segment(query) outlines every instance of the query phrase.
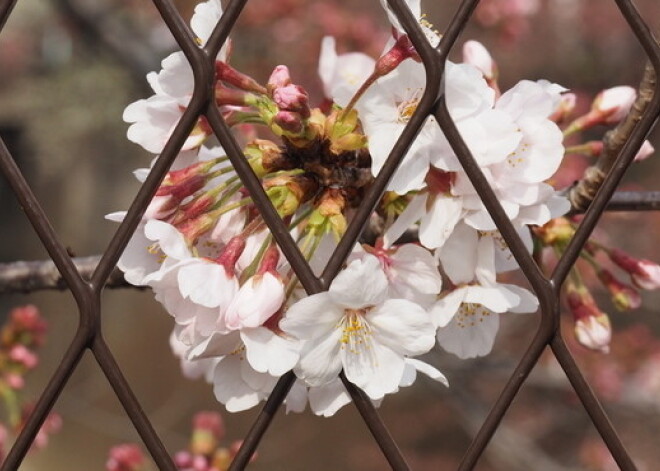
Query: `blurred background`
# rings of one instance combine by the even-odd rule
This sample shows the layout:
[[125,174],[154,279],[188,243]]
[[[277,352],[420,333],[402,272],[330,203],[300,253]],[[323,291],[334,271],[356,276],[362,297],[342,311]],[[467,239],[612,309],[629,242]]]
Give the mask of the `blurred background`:
[[[127,208],[139,188],[130,171],[148,165],[152,156],[126,139],[122,113],[127,104],[150,94],[144,75],[159,68],[160,60],[177,47],[151,2],[134,0],[20,0],[0,36],[0,134],[45,209],[61,240],[76,257],[101,254],[117,226],[103,219],[106,213]],[[488,47],[500,67],[500,86],[504,91],[522,79],[549,79],[578,94],[578,107],[586,110],[597,91],[617,85],[638,85],[645,61],[644,53],[612,1],[594,0],[483,1],[451,56],[460,61],[460,47],[466,39],[478,39]],[[379,411],[414,470],[453,470],[533,336],[538,317],[504,317],[494,352],[484,359],[460,361],[443,352],[430,353],[427,360],[446,374],[452,386],[448,389],[424,380],[385,400]],[[245,435],[258,411],[230,415],[215,401],[210,385],[184,379],[167,341],[173,322],[147,291],[117,289],[104,292],[104,334],[131,386],[170,452],[186,448],[192,415],[199,410],[222,411],[229,441]],[[315,103],[322,100],[316,71],[321,37],[335,35],[339,52],[362,51],[377,58],[387,40],[389,23],[378,1],[251,0],[233,32],[233,65],[264,83],[275,65],[288,64],[294,80],[309,89]],[[617,470],[554,358],[548,354],[529,378],[479,464],[478,470]],[[624,314],[616,312],[603,292],[599,304],[610,313],[615,331],[609,356],[570,345],[640,469],[656,470],[660,455],[656,440],[660,424],[660,296],[645,292],[643,308]],[[109,448],[123,442],[141,442],[93,358],[86,355],[54,408],[62,418],[62,430],[51,436],[47,447],[29,454],[20,470],[103,470]],[[380,470],[389,468],[355,409],[349,405],[330,419],[280,413],[259,448],[259,457],[250,470]],[[72,296],[64,291],[0,295],[0,312],[4,317],[15,305],[35,304],[50,325],[38,368],[27,379],[24,396],[36,398],[53,373],[72,338],[78,319]],[[605,215],[597,230],[598,237],[643,258],[660,261],[658,213]],[[5,181],[0,179],[0,262],[48,258]],[[622,188],[657,190],[658,155],[631,168]],[[422,2],[428,19],[441,33],[460,1]],[[636,1],[651,27],[660,27],[658,0]],[[570,183],[589,162],[572,156],[558,182]],[[187,20],[196,2],[177,0],[176,5]],[[658,129],[648,139],[660,150]],[[569,319],[565,337],[573,338]],[[603,131],[596,129],[592,138],[599,138]]]

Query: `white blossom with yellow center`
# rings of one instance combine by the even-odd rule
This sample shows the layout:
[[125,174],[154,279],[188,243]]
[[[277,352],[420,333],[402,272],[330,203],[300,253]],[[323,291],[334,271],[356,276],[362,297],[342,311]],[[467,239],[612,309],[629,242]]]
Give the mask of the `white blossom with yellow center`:
[[286,333],[302,341],[301,359],[294,371],[308,385],[314,387],[330,383],[343,370],[348,379],[376,400],[397,391],[403,378],[407,358],[425,353],[433,347],[435,340],[435,328],[428,313],[417,304],[405,299],[387,299],[388,282],[378,259],[371,254],[353,262],[334,279],[328,291],[304,298],[291,306],[280,323],[280,328]]

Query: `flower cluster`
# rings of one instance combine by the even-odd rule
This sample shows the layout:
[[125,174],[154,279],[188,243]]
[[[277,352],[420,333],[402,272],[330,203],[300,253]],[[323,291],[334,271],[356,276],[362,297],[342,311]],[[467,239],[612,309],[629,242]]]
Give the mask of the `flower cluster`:
[[[25,375],[37,367],[39,360],[37,351],[44,343],[47,325],[35,306],[29,305],[12,309],[8,321],[0,331],[0,396],[6,412],[6,418],[0,426],[0,463],[4,458],[4,445],[9,437],[9,433],[18,433],[22,428],[33,407],[33,403],[24,401],[22,393],[25,383]],[[58,414],[50,413],[37,435],[34,442],[34,448],[42,448],[47,445],[49,435],[57,432],[61,427],[61,420]]]
[[[287,398],[287,410],[300,411],[308,405],[317,415],[331,415],[351,400],[339,380],[340,371],[376,402],[414,382],[418,372],[446,384],[446,378],[434,367],[416,358],[437,346],[464,359],[488,354],[493,346],[501,313],[534,313],[539,305],[534,295],[522,287],[501,282],[500,274],[516,269],[517,264],[435,119],[429,117],[390,182],[373,216],[377,236],[353,249],[347,264],[325,292],[305,296],[295,273],[274,241],[252,198],[222,148],[213,142],[213,129],[201,116],[157,192],[118,264],[129,283],[151,287],[176,324],[170,341],[187,377],[203,377],[212,384],[216,398],[231,411],[245,410],[266,399],[279,377],[292,369],[298,378]],[[312,269],[319,274],[418,105],[426,84],[424,68],[411,41],[383,1],[392,24],[392,37],[377,60],[360,53],[337,54],[333,37],[323,40],[319,68],[325,96],[315,108],[307,91],[294,81],[286,65],[276,66],[264,84],[229,65],[231,42],[225,45],[216,58],[215,101],[227,124],[236,131],[250,129],[241,138],[245,158]],[[565,134],[559,127],[572,103],[564,88],[551,82],[524,80],[502,93],[497,82],[497,66],[484,46],[471,40],[465,45],[463,63],[446,62],[444,93],[450,115],[510,220],[531,251],[530,226],[543,226],[566,212],[570,205],[548,182],[563,161]],[[159,153],[189,102],[193,89],[192,70],[180,52],[162,61],[162,69],[147,76],[155,95],[127,106],[123,119],[130,123],[128,137],[152,153]],[[223,13],[219,0],[209,0],[197,6],[190,24],[202,45]],[[432,45],[440,38],[422,14],[419,0],[407,1]],[[411,229],[417,232],[419,243],[399,242]],[[142,181],[150,170],[142,168],[134,173]],[[115,213],[108,218],[121,221],[125,213]],[[609,111],[600,118],[615,119]]]
[[[196,414],[193,419],[193,428],[188,448],[175,454],[174,461],[178,471],[226,471],[231,463],[241,444],[241,441],[234,441],[227,447],[220,445],[225,437],[225,429],[222,417],[216,412],[203,411]],[[132,443],[125,443],[111,448],[105,466],[106,471],[147,471],[152,469],[149,465],[140,447]],[[256,454],[251,458],[256,460]]]

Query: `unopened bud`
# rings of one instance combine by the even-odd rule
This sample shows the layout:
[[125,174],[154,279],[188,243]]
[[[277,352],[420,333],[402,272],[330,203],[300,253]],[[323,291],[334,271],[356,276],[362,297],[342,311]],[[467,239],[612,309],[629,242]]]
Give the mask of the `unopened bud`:
[[609,352],[609,345],[611,338],[611,327],[608,316],[599,309],[595,301],[585,286],[576,286],[572,283],[567,286],[567,302],[570,310],[575,320],[575,331],[576,337],[581,344],[586,347],[595,350],[599,350],[605,353]]
[[629,112],[638,94],[634,88],[627,86],[618,86],[601,91],[593,101],[591,111],[600,117],[600,122],[607,124],[615,124],[621,121]]
[[304,118],[308,118],[310,115],[309,100],[309,95],[300,85],[291,84],[286,86],[277,88],[273,92],[273,99],[280,110],[296,112],[300,114]]
[[396,42],[390,50],[378,59],[375,65],[373,76],[378,77],[382,77],[388,74],[401,64],[405,60],[409,58],[414,58],[415,60],[419,60],[419,56],[414,47],[407,34],[403,34],[395,36]]
[[283,65],[276,66],[268,80],[267,87],[269,93],[272,94],[275,89],[282,87],[286,87],[292,83],[288,67]]
[[299,113],[290,111],[280,111],[273,117],[273,123],[275,124],[286,134],[300,135],[304,131],[303,118]]
[[652,290],[660,288],[660,266],[654,262],[644,259],[637,259],[616,248],[608,250],[608,254],[611,260],[618,266],[630,274],[633,284],[641,289]]
[[625,311],[639,308],[641,305],[641,297],[638,291],[617,279],[611,272],[605,269],[598,270],[598,276],[600,280],[604,285],[610,294],[613,302],[616,308],[621,311]]
[[598,316],[592,316],[582,319],[577,320],[575,324],[575,334],[577,339],[580,344],[587,348],[605,353],[609,353],[609,346],[612,334],[611,324],[607,315],[603,313]]
[[471,40],[465,43],[462,50],[463,58],[463,62],[473,66],[479,70],[488,82],[497,80],[498,74],[498,70],[497,65],[488,51],[483,44],[477,41]]

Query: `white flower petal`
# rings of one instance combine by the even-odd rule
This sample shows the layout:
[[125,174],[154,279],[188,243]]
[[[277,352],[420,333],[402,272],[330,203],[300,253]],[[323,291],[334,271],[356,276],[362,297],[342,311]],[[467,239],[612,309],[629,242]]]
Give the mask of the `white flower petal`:
[[381,305],[375,308],[367,314],[367,320],[371,328],[373,338],[377,339],[377,343],[385,345],[400,354],[414,356],[424,353],[433,348],[435,328],[428,313],[418,305],[407,300],[399,299],[390,299]]
[[342,362],[339,354],[340,350],[342,332],[337,328],[325,336],[312,341],[306,341],[302,348],[300,361],[295,370],[296,376],[302,379],[310,386],[319,386],[329,382],[337,377],[342,368]]
[[346,269],[342,270],[332,282],[329,291],[334,302],[347,308],[358,309],[379,304],[386,298],[388,285],[386,277],[378,259],[372,255],[365,255],[363,259],[355,260],[348,265]]
[[341,407],[350,403],[352,399],[344,387],[340,380],[337,379],[327,384],[321,386],[310,388],[308,395],[309,399],[310,407],[315,414],[325,417],[333,416]]
[[299,358],[300,343],[277,335],[267,328],[260,327],[253,329],[242,329],[241,336],[246,348],[246,357],[251,366],[257,371],[263,373],[267,373],[273,376],[281,376],[295,366]]

